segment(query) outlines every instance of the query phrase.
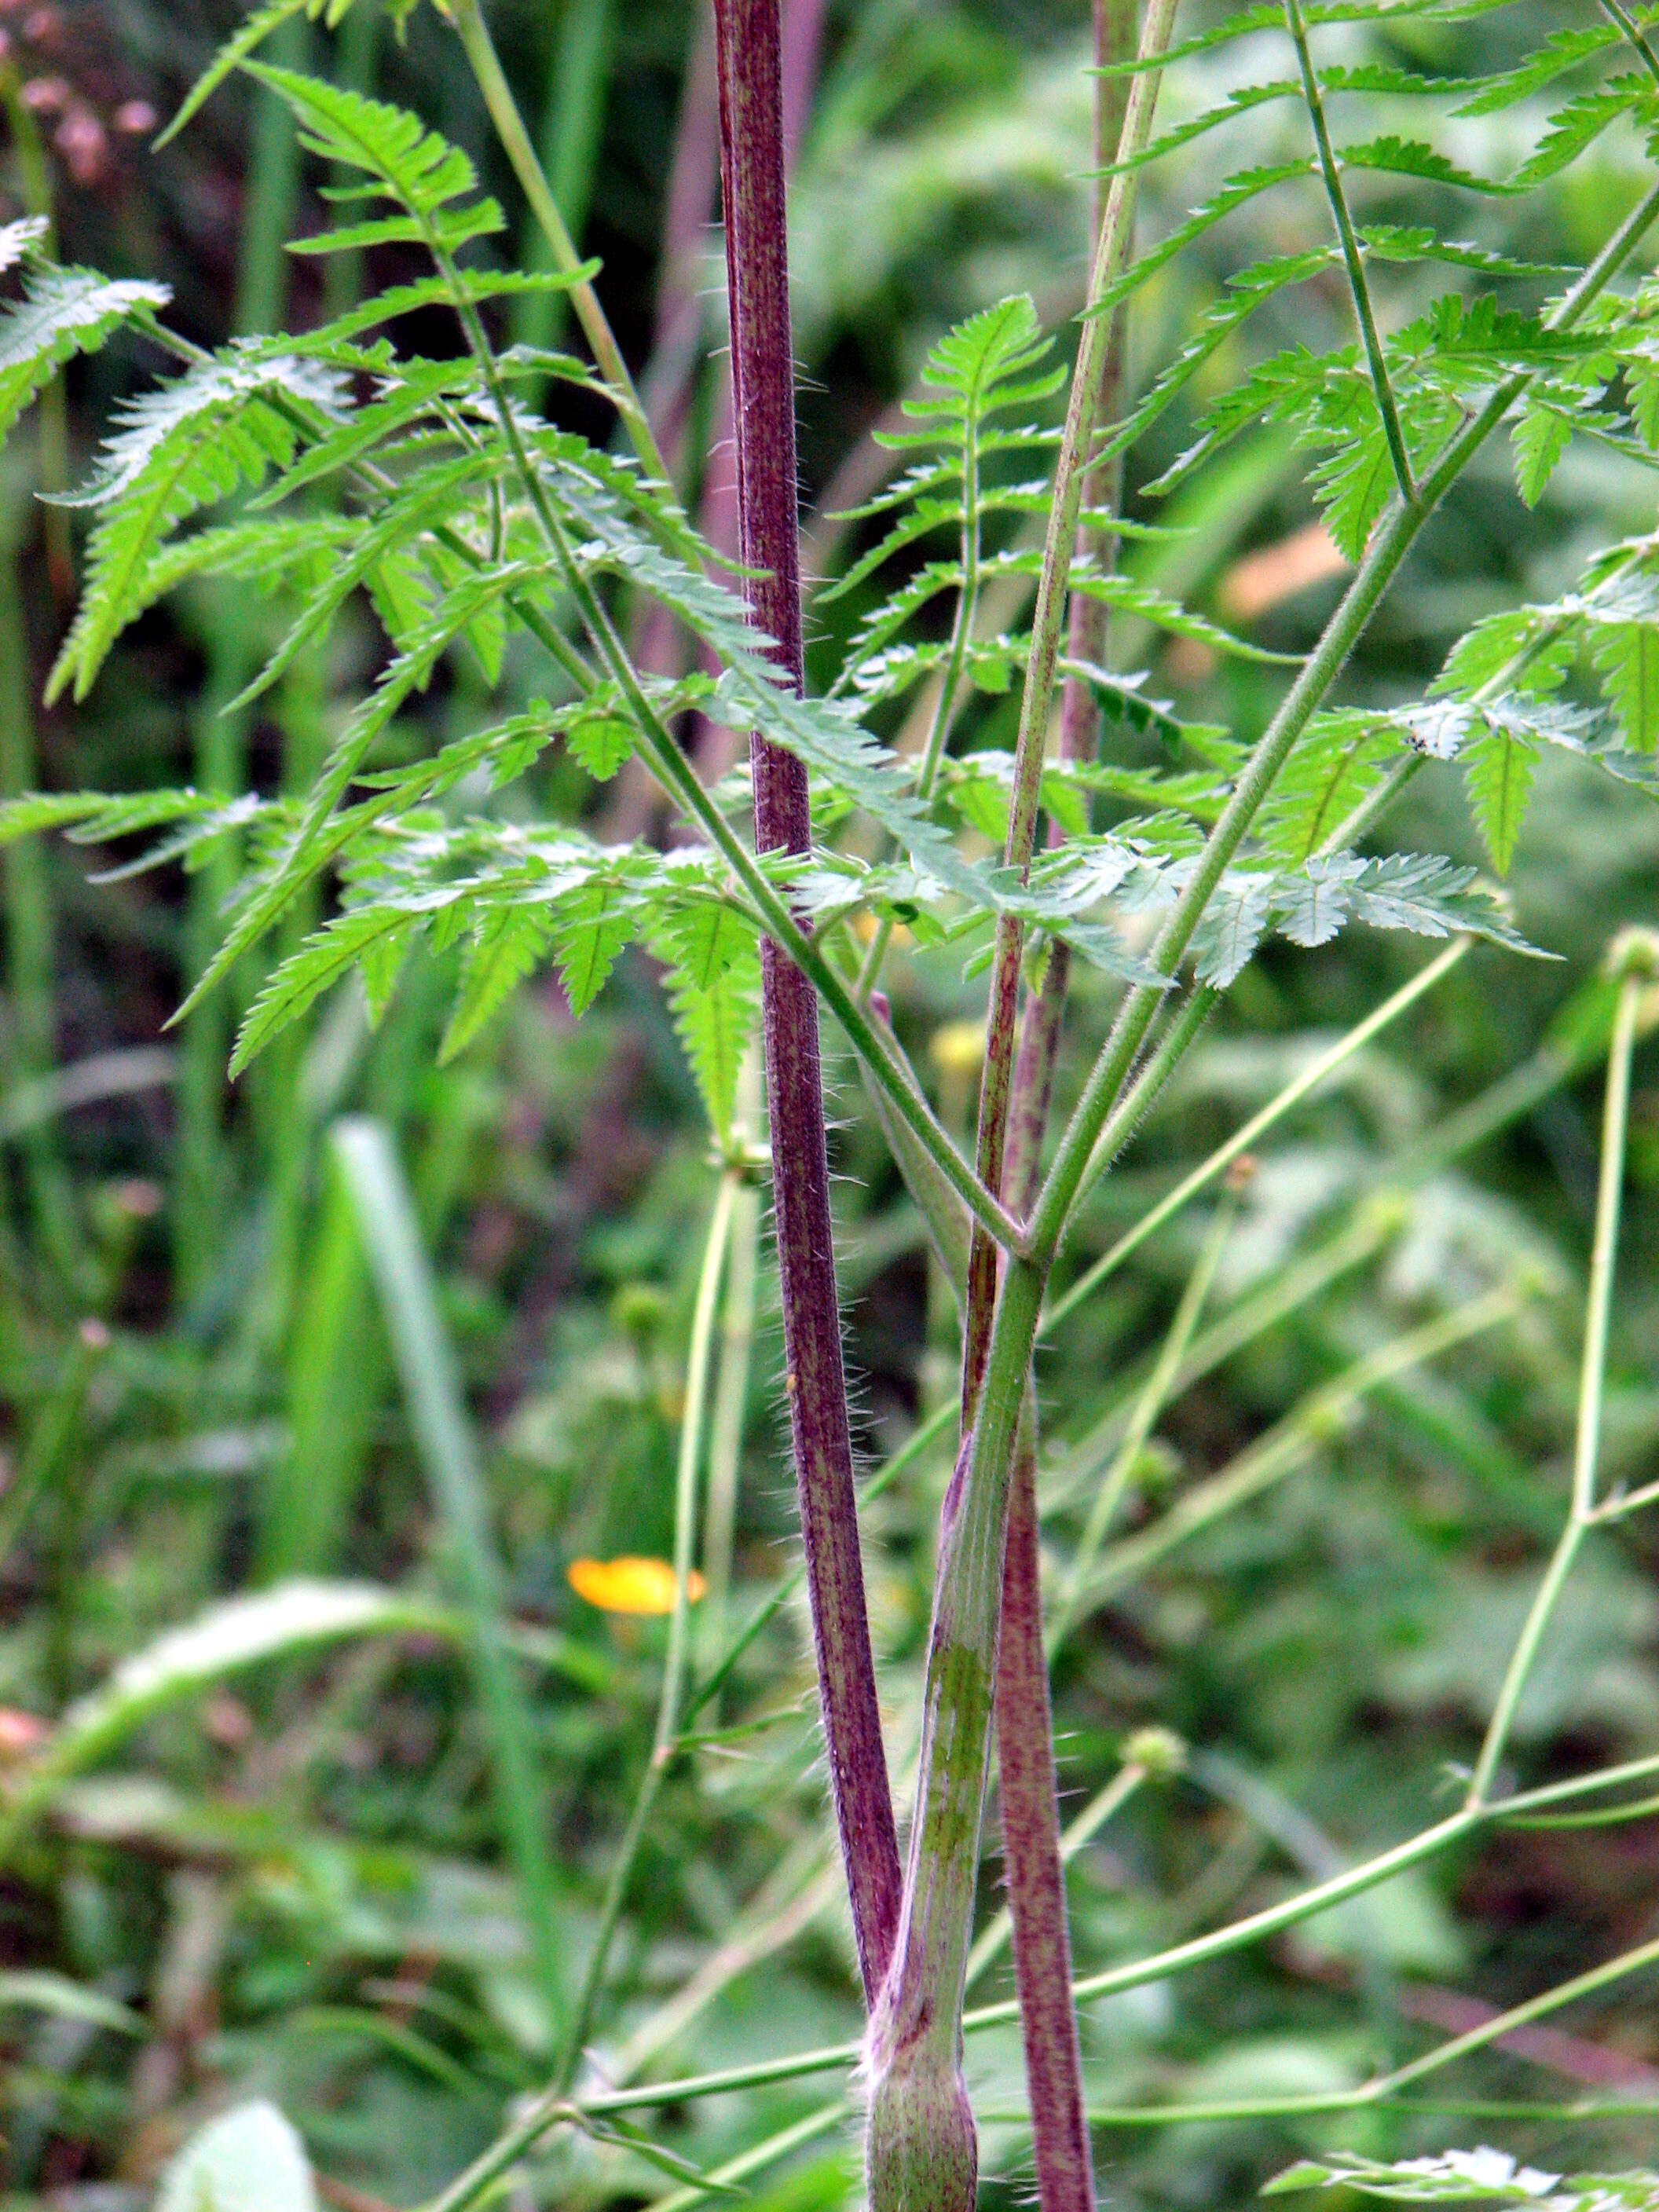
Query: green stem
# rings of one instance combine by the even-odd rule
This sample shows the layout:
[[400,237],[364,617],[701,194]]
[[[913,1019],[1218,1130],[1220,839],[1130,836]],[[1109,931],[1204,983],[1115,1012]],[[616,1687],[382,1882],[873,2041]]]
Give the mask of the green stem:
[[1609,1324],[1625,1174],[1631,1071],[1640,1001],[1651,977],[1632,961],[1624,974],[1618,1002],[1606,1085],[1599,1180],[1576,1429],[1570,1514],[1511,1656],[1468,1790],[1468,1804],[1477,1808],[1488,1801],[1528,1680],[1587,1530],[1598,1517],[1595,1494]]
[[485,1483],[406,1182],[383,1123],[356,1117],[335,1125],[334,1149],[357,1214],[415,1436],[468,1625],[480,1705],[486,1725],[497,1817],[514,1874],[532,1960],[552,2022],[564,2009],[564,1968],[556,1876],[551,1853],[546,1780],[538,1765],[535,1730],[508,1636],[506,1573],[494,1542]]
[[[578,250],[586,224],[605,118],[605,106],[615,39],[615,0],[569,0],[562,12],[544,106],[538,165],[574,248]],[[564,302],[559,293],[528,293],[518,304],[513,331],[517,343],[540,349],[550,347],[558,335]],[[520,264],[534,271],[556,268],[550,241],[533,210],[520,244]]]
[[1340,179],[1316,75],[1313,64],[1299,0],[1284,0],[1286,27],[1296,48],[1305,103],[1314,132],[1321,172],[1346,269],[1352,300],[1399,492],[1408,506],[1414,502],[1417,493],[1403,431],[1380,339],[1363,262]]
[[[1024,882],[1031,863],[1068,586],[1100,404],[1113,354],[1114,316],[1098,311],[1098,303],[1128,262],[1139,179],[1132,166],[1115,176],[1101,222],[1056,470],[1033,613],[1031,640],[1022,694],[1004,865]],[[989,995],[986,1050],[980,1091],[975,1164],[979,1182],[988,1191],[1000,1191],[1012,1090],[1024,932],[1020,917],[1004,912],[997,920]],[[997,1276],[996,1254],[978,1227],[970,1240],[963,1365],[963,1425],[972,1419],[988,1354]],[[1135,78],[1126,104],[1117,152],[1118,163],[1132,163],[1149,140],[1160,77],[1155,68]],[[1139,49],[1142,61],[1158,56],[1169,43],[1177,0],[1150,0]]]
[[[1149,1769],[1133,1759],[1127,1760],[1066,1828],[1059,1840],[1061,1863],[1068,1865],[1101,1828],[1133,1796],[1147,1778]],[[1013,1917],[1006,1906],[1000,1909],[975,1942],[968,1958],[964,1985],[970,1990],[1009,1944],[1013,1934]]]
[[1186,1355],[1237,1212],[1231,1194],[1220,1205],[1201,1246],[1152,1369],[1130,1419],[1126,1433],[1097,1491],[1072,1561],[1048,1638],[1050,1656],[1063,1644],[1078,1612],[1081,1595],[1145,1447],[1163,1410]]
[[[1085,2002],[1157,1983],[1249,1946],[1372,1889],[1480,1832],[1497,1816],[1491,1808],[1466,1807],[1395,1847],[1228,1926],[1074,1983],[1073,1998]],[[703,2075],[640,2085],[584,2099],[580,2109],[597,2116],[691,2102],[848,2068],[860,2059],[860,2045],[848,2042]],[[480,2159],[423,2211],[463,2212],[574,2110],[567,2100],[539,2097]],[[1659,1758],[1650,1758],[1520,1794],[1500,1808],[1504,1818],[1658,1772]],[[1003,2026],[1018,2017],[1018,2004],[1002,2002],[966,2014],[963,2027],[969,2033]],[[1584,1991],[1574,1983],[1521,2008],[1531,2019]],[[1647,1948],[1595,1971],[1603,1982],[1646,1960]],[[1522,2023],[1510,2014],[1475,2031],[1488,2041]],[[1158,2124],[1159,2107],[1136,2107],[1122,2115],[1121,2124]],[[1186,2114],[1184,2108],[1165,2108],[1171,2118]],[[1470,2046],[1461,2038],[1459,2054]]]
[[1659,82],[1659,55],[1621,0],[1601,0],[1604,11],[1619,28],[1656,82]]
[[1520,1303],[1516,1291],[1500,1286],[1371,1353],[1311,1394],[1226,1467],[1186,1493],[1150,1528],[1109,1547],[1091,1578],[1080,1586],[1073,1622],[1098,1609],[1115,1591],[1139,1577],[1179,1546],[1307,1463],[1343,1429],[1361,1401],[1380,1384],[1515,1316]]
[[[477,0],[447,0],[447,9],[495,130],[558,271],[573,276],[584,266],[546,177],[501,64]],[[657,444],[644,409],[592,282],[584,275],[571,286],[570,298],[596,362],[609,386],[635,451],[647,474],[665,485],[672,481]]]
[[[1043,1321],[1045,1333],[1051,1332],[1176,1214],[1179,1212],[1327,1079],[1353,1057],[1460,963],[1473,947],[1473,939],[1459,938],[1363,1020],[1310,1060],[1297,1077],[1145,1214],[1049,1308]],[[1097,1172],[1093,1157],[1081,1188],[1085,1188]],[[1095,1158],[1107,1153],[1104,1141],[1095,1146]]]
[[555,2094],[564,2095],[576,2075],[603,1983],[611,1943],[626,1899],[635,1859],[661,1785],[676,1752],[690,1643],[689,1583],[696,1535],[697,1483],[705,1441],[705,1417],[720,1290],[740,1184],[738,1175],[729,1170],[721,1178],[712,1213],[696,1294],[689,1347],[677,1474],[674,1551],[675,1594],[653,1748],[605,1891],[594,1943],[563,2043],[554,2081]]
[[[916,780],[916,795],[924,804],[932,797],[957,706],[963,672],[978,608],[981,547],[979,503],[979,425],[976,388],[969,394],[967,419],[963,425],[963,517],[961,540],[963,574],[947,654]],[[860,972],[856,991],[860,1003],[866,1002],[878,982],[895,924],[891,915],[881,917]]]

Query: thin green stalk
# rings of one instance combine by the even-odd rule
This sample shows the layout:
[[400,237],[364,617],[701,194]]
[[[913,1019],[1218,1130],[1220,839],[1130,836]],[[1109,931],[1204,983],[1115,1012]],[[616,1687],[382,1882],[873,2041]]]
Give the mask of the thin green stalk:
[[[759,1605],[714,1669],[688,1699],[684,1717],[687,1724],[720,1694],[745,1652],[802,1588],[806,1575],[804,1561],[781,1579]],[[920,1425],[884,1464],[861,1486],[858,1494],[860,1506],[874,1502],[919,1460],[930,1446],[947,1433],[957,1415],[954,1403],[945,1402]]]
[[1468,1803],[1475,1807],[1487,1801],[1531,1670],[1585,1534],[1598,1516],[1595,1493],[1609,1324],[1625,1174],[1631,1072],[1640,1000],[1651,978],[1650,952],[1643,945],[1644,957],[1626,957],[1616,1013],[1606,1084],[1599,1179],[1576,1429],[1570,1514],[1510,1661],[1468,1787]]
[[[584,266],[544,171],[497,56],[477,0],[447,0],[447,9],[495,130],[558,271],[573,276]],[[570,299],[598,367],[605,379],[635,452],[647,475],[666,486],[672,482],[623,358],[590,279],[583,275],[571,286]]]
[[622,640],[587,579],[582,575],[518,434],[476,313],[463,310],[463,320],[495,397],[501,422],[544,533],[595,647],[623,693],[653,770],[669,795],[678,799],[732,868],[772,938],[823,995],[858,1056],[988,1235],[1007,1249],[1018,1244],[1022,1230],[957,1152],[908,1073],[888,1031],[874,1022],[812,935],[802,928],[789,906],[702,786],[685,757],[647,700]]
[[[5,976],[11,1021],[6,1058],[8,1106],[14,1108],[21,1087],[50,1081],[57,1054],[53,906],[46,854],[37,840],[25,839],[12,844],[4,854]],[[36,738],[31,702],[33,690],[21,582],[14,535],[21,519],[15,507],[0,520],[6,542],[0,560],[0,797],[16,798],[39,786]],[[72,1293],[82,1285],[84,1257],[72,1192],[50,1119],[30,1126],[24,1139],[28,1193],[41,1244],[63,1285]]]
[[[1406,1216],[1398,1202],[1380,1202],[1364,1209],[1358,1218],[1294,1266],[1274,1273],[1259,1290],[1245,1297],[1200,1334],[1179,1367],[1167,1395],[1170,1402],[1287,1316],[1322,1297],[1330,1285],[1376,1255],[1401,1226]],[[1066,1462],[1049,1482],[1049,1510],[1061,1510],[1097,1484],[1109,1453],[1114,1452],[1128,1412],[1131,1392],[1150,1370],[1150,1361],[1143,1361],[1120,1377],[1114,1398],[1090,1431],[1072,1445]]]
[[1099,1133],[1090,1163],[1089,1176],[1091,1179],[1104,1172],[1136,1130],[1201,1032],[1222,995],[1212,987],[1200,984],[1189,992],[1174,1018],[1168,1023]]
[[1425,757],[1414,752],[1407,754],[1358,803],[1321,844],[1318,849],[1321,855],[1353,849],[1370,831],[1424,766]]
[[738,1491],[755,1332],[760,1212],[759,1193],[745,1183],[735,1198],[726,1296],[722,1310],[720,1355],[710,1425],[703,1564],[709,1620],[723,1627],[729,1595]]
[[[1379,520],[1360,567],[1298,676],[1255,746],[1220,817],[1211,830],[1194,874],[1150,951],[1150,965],[1172,975],[1187,951],[1207,904],[1289,755],[1328,691],[1426,520],[1532,380],[1519,372],[1504,380],[1449,439],[1411,505],[1396,500]],[[1097,1137],[1121,1089],[1158,1009],[1160,994],[1150,985],[1129,992],[1084,1091],[1036,1209],[1026,1247],[1039,1261],[1054,1249],[1087,1167]],[[1550,330],[1570,329],[1603,291],[1659,212],[1659,184],[1655,184],[1635,206],[1544,321]]]
[[1069,1568],[1047,1639],[1051,1656],[1065,1642],[1079,1608],[1082,1592],[1133,1476],[1141,1454],[1164,1407],[1188,1351],[1237,1216],[1237,1205],[1230,1194],[1220,1205],[1205,1237],[1152,1369],[1132,1413],[1125,1434],[1097,1491]]
[[613,1863],[583,1981],[563,2040],[553,2083],[556,2094],[567,2093],[577,2072],[604,1981],[611,1944],[626,1899],[638,1851],[665,1777],[676,1753],[690,1646],[690,1579],[696,1540],[698,1478],[703,1458],[709,1378],[720,1291],[741,1178],[730,1170],[720,1179],[710,1221],[692,1318],[677,1469],[674,1547],[675,1592],[653,1742],[629,1821]]
[[[1063,1864],[1069,1864],[1105,1824],[1134,1796],[1148,1778],[1150,1768],[1130,1758],[1065,1830],[1060,1840],[1060,1855]],[[1000,1908],[975,1942],[968,1958],[964,1986],[970,1990],[1009,1944],[1013,1934],[1012,1915],[1006,1906]]]
[[1222,1470],[1187,1492],[1148,1528],[1109,1547],[1092,1577],[1080,1587],[1072,1620],[1098,1609],[1115,1590],[1136,1579],[1180,1545],[1309,1462],[1340,1429],[1365,1396],[1381,1383],[1513,1317],[1522,1303],[1517,1291],[1502,1285],[1378,1349],[1313,1392]]
[[1659,55],[1621,0],[1601,0],[1604,11],[1619,28],[1626,40],[1656,82],[1659,83]]
[[[916,781],[916,797],[924,803],[931,799],[959,702],[963,672],[978,609],[981,547],[978,417],[971,404],[963,430],[963,519],[960,541],[963,573],[944,672],[941,676]],[[866,1002],[878,982],[894,927],[892,916],[885,915],[880,919],[859,974],[857,990],[860,1002]]]
[[654,2202],[652,2212],[692,2212],[692,2208],[707,2206],[713,2186],[736,2191],[736,2185],[838,2127],[854,2109],[851,2100],[842,2099],[822,2106],[710,2172],[701,2185],[689,2185]]
[[1611,1496],[1597,1509],[1593,1517],[1599,1522],[1610,1522],[1622,1519],[1659,1501],[1659,1482],[1641,1486],[1638,1491]]
[[[1310,1061],[1297,1077],[1145,1214],[1049,1308],[1044,1318],[1044,1331],[1052,1331],[1170,1219],[1218,1177],[1317,1086],[1363,1048],[1462,961],[1473,947],[1474,939],[1461,937],[1360,1022]],[[1092,1158],[1084,1188],[1096,1172]]]
[[1504,2013],[1395,2070],[1375,2085],[1373,2097],[1392,2094],[1476,2051],[1486,2048],[1516,2030],[1659,1961],[1659,1939],[1654,1939]]
[[1284,0],[1285,24],[1296,49],[1304,100],[1315,137],[1321,173],[1340,242],[1375,394],[1399,491],[1408,507],[1416,500],[1417,491],[1396,401],[1389,375],[1359,247],[1349,212],[1329,132],[1317,76],[1312,61],[1299,0]]
[[551,1854],[548,1786],[537,1753],[535,1729],[516,1662],[507,1647],[507,1577],[492,1535],[486,1486],[406,1183],[384,1125],[364,1116],[337,1122],[332,1135],[335,1154],[353,1200],[380,1300],[416,1441],[430,1486],[451,1568],[467,1616],[502,1840],[513,1865],[520,1905],[538,1981],[554,2025],[567,2018],[558,1880]]
[[[592,195],[615,37],[615,0],[568,0],[561,16],[543,115],[538,165],[574,248],[580,249]],[[562,294],[528,293],[518,303],[514,325],[514,342],[541,349],[550,348],[557,337],[564,304]],[[520,240],[520,265],[537,271],[557,268],[552,246],[533,209]]]
[[[1478,1833],[1501,1814],[1506,1818],[1659,1771],[1657,1756],[1519,1794],[1499,1808],[1465,1807],[1383,1853],[1229,1925],[1073,1983],[1073,1998],[1084,2002],[1153,1984],[1255,1943],[1370,1890]],[[580,2110],[598,2116],[687,2103],[847,2068],[861,2056],[859,2043],[844,2042],[756,2063],[604,2093],[582,2100]],[[423,2212],[465,2212],[551,2129],[562,2124],[574,2110],[567,2100],[539,2097],[477,2161],[428,2206]],[[1018,2017],[1018,2003],[1004,2002],[975,2009],[964,2015],[963,2030],[971,2033],[1006,2025]],[[1510,2014],[1478,2030],[1489,2040],[1521,2023]],[[1571,2001],[1553,1991],[1523,2009],[1536,2018],[1539,2008]],[[1124,2120],[1157,2122],[1159,2107],[1136,2107]],[[1595,1971],[1608,1977],[1622,1962]]]

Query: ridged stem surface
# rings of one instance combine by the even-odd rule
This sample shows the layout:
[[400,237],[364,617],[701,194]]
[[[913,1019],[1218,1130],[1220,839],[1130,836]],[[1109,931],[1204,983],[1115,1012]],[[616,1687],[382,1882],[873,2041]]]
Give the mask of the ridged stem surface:
[[[877,1700],[859,1543],[835,1261],[816,998],[811,981],[769,939],[762,945],[764,1046],[788,1401],[830,1782],[866,1996],[873,1996],[886,1971],[901,1894],[897,1850]],[[717,0],[716,33],[741,555],[750,617],[775,641],[778,660],[798,690],[804,679],[799,566],[793,378],[786,240],[785,161],[778,0]],[[811,840],[805,766],[756,735],[751,748],[757,846],[805,854]]]

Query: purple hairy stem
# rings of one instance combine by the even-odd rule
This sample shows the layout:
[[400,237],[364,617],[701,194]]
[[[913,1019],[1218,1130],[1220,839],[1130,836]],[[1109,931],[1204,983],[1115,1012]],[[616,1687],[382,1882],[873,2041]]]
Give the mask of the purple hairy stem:
[[[901,1897],[899,1860],[878,1707],[858,1534],[834,1253],[816,999],[807,981],[769,940],[763,949],[763,1016],[788,1400],[830,1781],[866,1998],[878,1990],[890,1956]],[[775,641],[777,660],[798,690],[804,684],[799,561],[793,376],[787,273],[778,0],[716,0],[716,27],[741,556],[750,618]],[[811,833],[805,767],[756,735],[751,748],[757,846],[807,852]]]
[[[1036,1498],[1036,1413],[1032,1391],[1012,1472],[995,1694],[1000,1808],[1041,2212],[1094,2212],[1096,2201],[1075,2009],[1070,1995],[1071,1958],[1040,1582],[1039,1527]],[[1009,1104],[1004,1197],[1022,1219],[1035,1202],[1069,979],[1070,948],[1056,941],[1026,1006]],[[1066,761],[1091,761],[1100,744],[1099,712],[1087,684],[1068,676],[1062,692],[1058,750]],[[1096,64],[1104,65],[1132,57],[1136,44],[1135,0],[1093,0]],[[1097,665],[1104,660],[1108,610],[1103,603],[1074,591],[1068,609],[1068,648],[1073,659]],[[1103,76],[1096,79],[1095,145],[1097,169],[1113,160],[1122,127],[1127,79]],[[1121,499],[1121,462],[1108,461],[1090,472],[1083,498],[1086,510],[1116,512]],[[1106,419],[1115,414],[1122,387],[1124,318],[1115,315],[1101,404]],[[1085,531],[1084,545],[1103,569],[1115,558],[1116,540],[1109,531]],[[1097,183],[1096,233],[1104,215],[1104,180]],[[1059,825],[1050,818],[1048,842],[1059,842]]]
[[[699,7],[665,198],[652,361],[641,387],[653,430],[677,477],[686,469],[685,434],[695,379],[702,358],[703,307],[700,292],[702,253],[720,173],[720,113],[714,20],[712,4]],[[730,374],[722,361],[711,406],[711,424],[697,518],[704,540],[729,560],[738,557],[739,538]],[[792,170],[815,87],[825,0],[790,0],[783,11],[781,43],[786,165]],[[622,842],[647,834],[659,812],[659,790],[642,761],[635,755],[624,765],[609,813],[606,834]],[[670,609],[653,599],[644,609],[634,650],[635,667],[656,674],[674,675],[684,664],[685,635]],[[707,781],[716,781],[731,765],[737,742],[732,732],[697,716],[690,748]],[[706,651],[702,657],[710,673],[718,673]]]
[[[816,81],[825,0],[784,0],[780,29],[780,66],[785,176],[793,171]],[[703,537],[717,551],[732,558],[739,556],[739,536],[732,379],[730,371],[721,372],[714,397],[700,525]],[[720,725],[699,718],[693,750],[704,781],[716,782],[731,766],[735,747],[734,735]]]

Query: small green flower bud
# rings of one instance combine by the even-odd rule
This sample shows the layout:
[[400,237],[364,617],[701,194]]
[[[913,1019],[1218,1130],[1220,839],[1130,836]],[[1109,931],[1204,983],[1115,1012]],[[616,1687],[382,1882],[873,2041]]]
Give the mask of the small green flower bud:
[[1142,1767],[1151,1780],[1166,1782],[1178,1777],[1186,1768],[1189,1747],[1176,1731],[1155,1726],[1138,1729],[1125,1740],[1120,1749],[1124,1763]]
[[1633,925],[1620,931],[1609,944],[1605,963],[1607,972],[1615,978],[1635,976],[1648,980],[1659,979],[1659,931]]

